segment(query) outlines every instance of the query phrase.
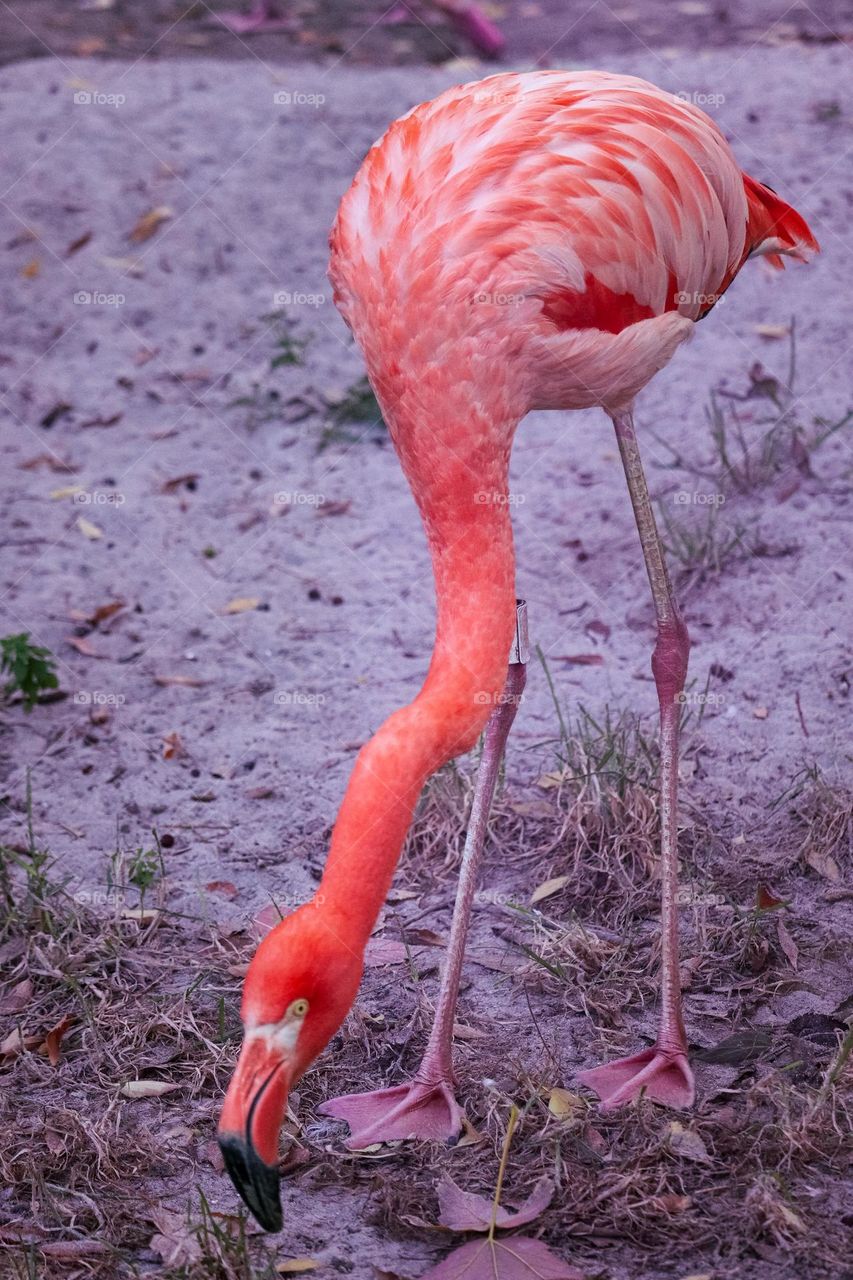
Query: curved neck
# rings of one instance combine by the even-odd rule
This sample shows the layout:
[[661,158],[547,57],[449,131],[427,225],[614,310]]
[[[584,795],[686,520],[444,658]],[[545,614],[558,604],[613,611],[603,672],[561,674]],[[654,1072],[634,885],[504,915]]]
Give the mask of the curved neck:
[[431,462],[439,451],[440,463],[423,476],[410,450],[397,446],[424,519],[432,555],[438,608],[435,647],[425,684],[413,702],[392,714],[360,751],[338,816],[324,873],[317,891],[323,910],[336,914],[350,939],[364,948],[387,895],[420,792],[427,778],[448,760],[470,749],[476,742],[503,687],[515,623],[514,555],[507,497],[507,469],[512,430],[500,431],[492,427],[491,450],[484,450],[480,434],[476,457],[461,458],[458,431],[450,461],[439,440],[431,439]]

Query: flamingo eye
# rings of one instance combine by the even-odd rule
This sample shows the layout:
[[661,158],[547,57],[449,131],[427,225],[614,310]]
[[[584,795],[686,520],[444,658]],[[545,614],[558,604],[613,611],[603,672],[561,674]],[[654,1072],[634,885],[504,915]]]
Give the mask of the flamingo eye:
[[303,997],[292,1002],[288,1008],[286,1013],[286,1017],[299,1019],[303,1019],[306,1016],[309,1009],[309,1002]]

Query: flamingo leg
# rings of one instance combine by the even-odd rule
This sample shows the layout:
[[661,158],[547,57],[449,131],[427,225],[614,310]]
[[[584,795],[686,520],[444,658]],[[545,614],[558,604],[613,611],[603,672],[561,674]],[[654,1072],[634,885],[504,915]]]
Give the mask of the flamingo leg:
[[612,415],[653,597],[657,623],[657,637],[652,664],[660,711],[661,929],[661,999],[657,1042],[649,1049],[583,1073],[579,1079],[599,1094],[604,1110],[627,1104],[643,1092],[651,1099],[673,1107],[689,1107],[694,1102],[695,1085],[687,1057],[687,1045],[682,1016],[678,952],[678,865],[677,832],[678,747],[681,696],[687,672],[690,639],[673,593],[649,495],[631,413],[629,409]]
[[441,985],[430,1036],[420,1065],[411,1081],[389,1088],[330,1099],[319,1108],[322,1113],[347,1121],[351,1132],[345,1146],[358,1150],[375,1143],[412,1138],[447,1141],[458,1137],[463,1127],[463,1113],[455,1097],[452,1042],[455,1012],[458,998],[468,927],[481,864],[488,820],[504,749],[525,687],[528,646],[525,602],[517,602],[517,629],[503,693],[487,724],[460,870],[460,874]]

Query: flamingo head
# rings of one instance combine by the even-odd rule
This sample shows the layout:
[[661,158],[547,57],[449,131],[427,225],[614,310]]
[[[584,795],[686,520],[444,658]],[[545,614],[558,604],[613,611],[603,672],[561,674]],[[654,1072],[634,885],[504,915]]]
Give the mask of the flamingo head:
[[354,1000],[361,977],[362,961],[313,902],[281,921],[261,942],[246,974],[241,1012],[245,1039],[224,1103],[217,1136],[228,1173],[245,1203],[264,1230],[280,1231],[282,1220],[279,1192],[278,1141],[290,1090],[327,1045],[344,1020]]

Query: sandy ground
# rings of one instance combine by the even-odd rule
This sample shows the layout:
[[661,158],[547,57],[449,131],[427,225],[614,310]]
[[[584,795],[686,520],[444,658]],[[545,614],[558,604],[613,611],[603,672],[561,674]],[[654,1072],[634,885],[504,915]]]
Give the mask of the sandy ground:
[[[176,837],[167,863],[171,906],[224,918],[244,917],[270,895],[293,906],[310,893],[355,751],[388,712],[414,695],[429,658],[432,621],[431,574],[416,514],[391,448],[371,424],[323,444],[328,410],[361,377],[361,361],[331,303],[325,273],[327,226],[363,153],[391,118],[460,77],[451,69],[372,70],[199,60],[134,63],[39,59],[0,71],[3,136],[12,143],[4,180],[0,266],[8,308],[0,352],[4,530],[2,634],[24,630],[55,653],[65,700],[6,715],[1,740],[5,778],[0,836],[13,846],[24,838],[26,775],[31,772],[34,825],[78,895],[103,888],[111,851],[148,844],[152,827]],[[676,467],[664,442],[699,470],[712,455],[704,413],[715,386],[745,394],[755,361],[785,380],[790,339],[760,336],[757,325],[785,326],[796,315],[795,415],[806,429],[849,408],[850,162],[849,49],[818,46],[610,56],[608,65],[693,95],[722,122],[744,167],[786,196],[807,216],[825,251],[813,266],[775,274],[753,263],[642,400],[637,413],[652,483],[669,518],[702,528],[713,498],[723,528],[742,531],[741,550],[722,572],[684,579],[695,691],[712,690],[686,781],[686,806],[701,805],[731,857],[775,875],[770,805],[813,760],[833,779],[848,763],[850,435],[841,430],[800,469],[787,470],[747,497]],[[619,462],[603,415],[532,414],[520,431],[512,466],[520,589],[564,705],[637,710],[654,727],[654,688],[647,668],[652,617]],[[317,1195],[288,1183],[286,1208],[301,1225],[295,1254],[319,1240],[360,1277],[376,1265],[415,1276],[443,1247],[364,1224],[359,1186],[339,1192],[332,1225]],[[525,797],[554,761],[556,718],[541,668],[535,664],[509,753],[508,778]],[[577,1010],[559,1050],[562,1080],[601,1055],[601,1042]],[[810,1010],[836,1009],[844,973],[834,960],[810,976]],[[850,902],[823,900],[811,877],[801,901],[841,933]],[[801,988],[748,1015],[758,1023],[792,1016],[803,1008]],[[721,1031],[687,996],[691,1035],[707,1046]],[[199,1174],[216,1208],[233,1206],[231,1187],[209,1169]],[[780,1257],[762,1274],[821,1277],[831,1272]],[[300,362],[269,369],[284,332],[304,346]],[[494,1067],[492,1049],[465,1046],[466,1068],[480,1078]],[[657,1276],[704,1270],[677,1255],[642,1273]],[[528,1027],[514,1043],[530,1070],[540,1049]],[[752,397],[741,405],[756,436],[769,402]],[[489,867],[488,885],[519,884],[508,863]],[[166,212],[147,239],[131,235],[152,209]],[[97,625],[87,622],[99,607],[121,599],[125,608]],[[598,1264],[609,1277],[629,1275],[617,1252]],[[219,880],[236,887],[226,907],[205,886]],[[748,906],[755,876],[739,887]]]

